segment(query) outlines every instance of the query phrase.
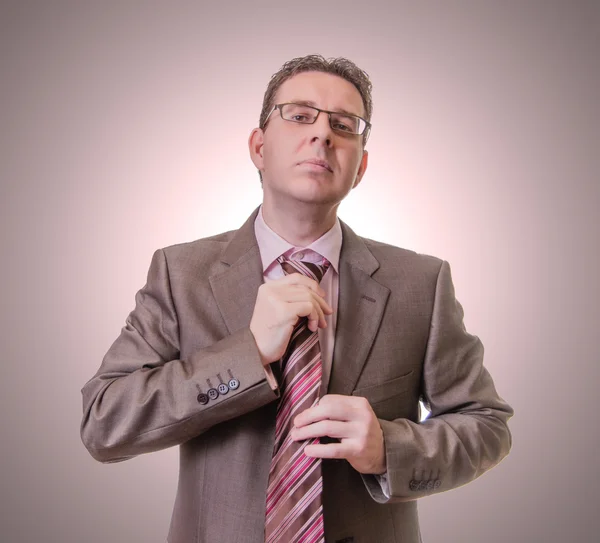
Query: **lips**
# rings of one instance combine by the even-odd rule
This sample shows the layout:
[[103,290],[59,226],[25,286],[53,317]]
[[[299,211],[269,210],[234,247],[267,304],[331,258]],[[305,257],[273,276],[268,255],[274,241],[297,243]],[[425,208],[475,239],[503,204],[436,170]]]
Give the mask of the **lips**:
[[327,161],[320,159],[316,158],[313,158],[302,161],[301,164],[305,163],[314,164],[318,166],[320,166],[331,172],[333,171],[331,167]]

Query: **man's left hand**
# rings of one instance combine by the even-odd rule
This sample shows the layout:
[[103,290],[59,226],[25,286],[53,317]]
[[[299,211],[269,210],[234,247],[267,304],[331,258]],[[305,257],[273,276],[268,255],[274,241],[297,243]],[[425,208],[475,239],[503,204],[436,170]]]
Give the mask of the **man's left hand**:
[[294,441],[299,441],[326,436],[339,439],[341,443],[315,444],[306,445],[304,453],[308,456],[330,459],[345,459],[359,472],[365,474],[382,474],[386,472],[386,462],[383,432],[377,418],[368,401],[362,397],[329,394],[322,397],[317,405],[302,412],[295,417],[291,436]]

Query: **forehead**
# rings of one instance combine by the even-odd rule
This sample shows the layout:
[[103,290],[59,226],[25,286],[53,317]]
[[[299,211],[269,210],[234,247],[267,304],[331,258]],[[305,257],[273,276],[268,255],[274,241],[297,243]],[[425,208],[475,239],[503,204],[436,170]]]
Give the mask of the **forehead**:
[[282,84],[275,95],[275,103],[279,103],[299,101],[310,101],[320,108],[332,111],[344,111],[364,117],[364,107],[361,96],[357,88],[351,83],[343,78],[333,74],[318,72],[303,72],[293,76]]

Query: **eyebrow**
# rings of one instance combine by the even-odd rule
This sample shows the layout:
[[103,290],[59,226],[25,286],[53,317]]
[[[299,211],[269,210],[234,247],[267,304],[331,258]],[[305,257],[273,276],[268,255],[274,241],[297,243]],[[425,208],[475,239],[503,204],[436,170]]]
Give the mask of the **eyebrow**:
[[[289,101],[295,103],[302,105],[305,105],[314,107],[318,107],[316,103],[314,101],[308,100],[296,100],[294,99]],[[357,117],[361,117],[360,116],[354,113],[348,111],[342,108],[335,110],[335,113],[341,113]]]

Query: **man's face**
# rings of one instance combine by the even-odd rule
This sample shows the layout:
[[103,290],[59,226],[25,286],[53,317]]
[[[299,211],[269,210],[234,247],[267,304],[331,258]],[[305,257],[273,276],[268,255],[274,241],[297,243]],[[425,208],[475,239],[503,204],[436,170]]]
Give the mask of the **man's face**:
[[[367,167],[367,153],[362,147],[363,136],[339,133],[331,128],[327,114],[321,112],[314,124],[303,124],[284,120],[277,109],[270,116],[264,131],[258,128],[252,131],[249,141],[251,156],[256,167],[261,170],[265,194],[275,201],[290,200],[300,203],[327,204],[338,204],[360,181]],[[364,106],[359,92],[351,83],[340,77],[320,72],[304,72],[294,76],[283,83],[275,96],[275,104],[306,101],[318,108],[330,111],[345,111],[365,118]],[[327,162],[330,169],[306,162],[317,158]]]

